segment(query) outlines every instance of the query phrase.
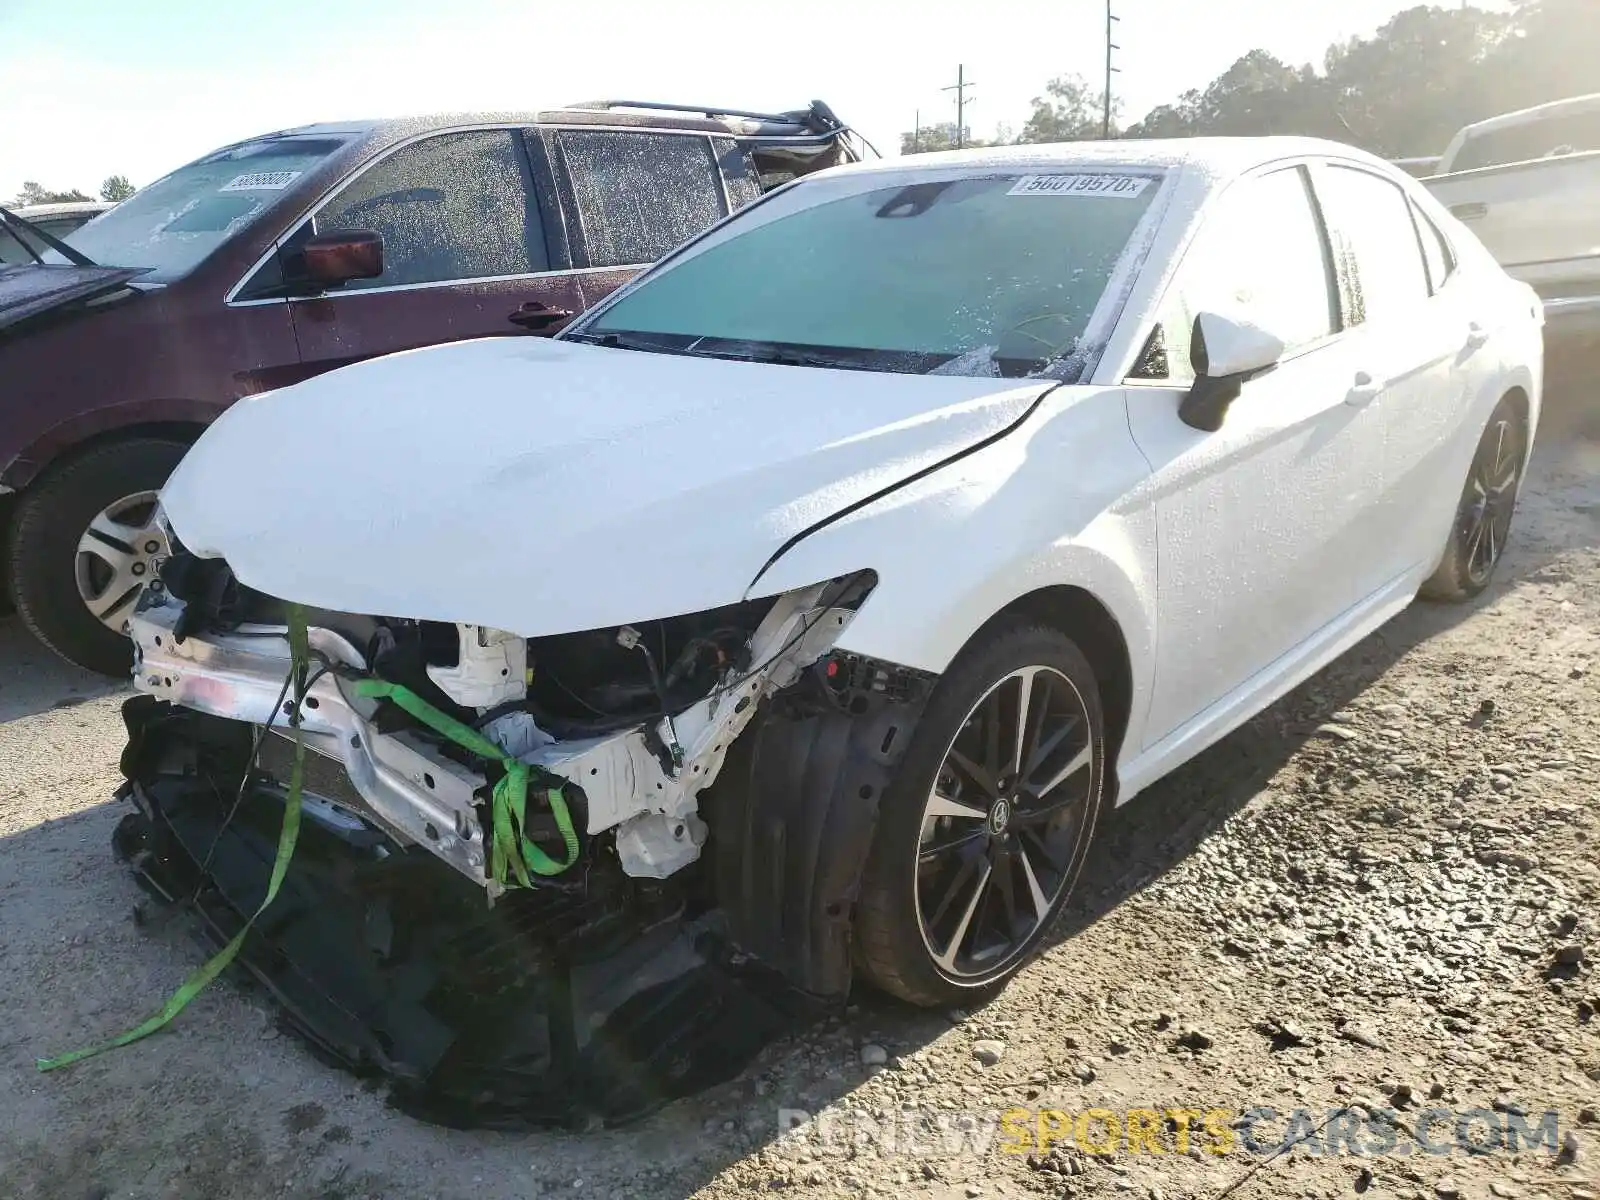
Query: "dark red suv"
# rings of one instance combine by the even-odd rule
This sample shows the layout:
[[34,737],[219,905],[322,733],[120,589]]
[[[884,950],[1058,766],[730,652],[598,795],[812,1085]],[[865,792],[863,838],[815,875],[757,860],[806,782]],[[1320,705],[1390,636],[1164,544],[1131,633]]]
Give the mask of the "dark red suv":
[[606,101],[555,112],[318,125],[251,138],[183,166],[80,229],[36,265],[0,268],[0,492],[11,598],[27,627],[63,657],[99,671],[124,674],[132,661],[123,622],[168,547],[152,516],[157,492],[194,437],[232,401],[361,359],[445,341],[493,335],[550,333],[668,251],[779,182],[858,157],[857,141],[825,105],[775,114]]

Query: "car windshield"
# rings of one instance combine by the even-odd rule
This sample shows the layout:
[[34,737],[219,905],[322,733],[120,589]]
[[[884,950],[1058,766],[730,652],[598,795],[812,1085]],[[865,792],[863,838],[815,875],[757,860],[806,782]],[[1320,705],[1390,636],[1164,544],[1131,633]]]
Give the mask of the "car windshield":
[[1077,349],[1126,248],[1158,191],[1160,172],[1114,173],[1091,169],[1059,169],[1053,174],[1000,173],[931,178],[924,173],[887,183],[879,172],[847,173],[804,181],[729,222],[648,275],[567,335],[575,339],[652,350],[882,371],[1000,376],[1031,373]]
[[[299,179],[346,144],[340,138],[274,137],[254,140],[216,152],[167,175],[62,239],[99,265],[149,268],[141,280],[168,282],[185,275],[232,236],[244,230],[291,192]],[[62,262],[66,259],[52,251],[45,255],[46,262]]]

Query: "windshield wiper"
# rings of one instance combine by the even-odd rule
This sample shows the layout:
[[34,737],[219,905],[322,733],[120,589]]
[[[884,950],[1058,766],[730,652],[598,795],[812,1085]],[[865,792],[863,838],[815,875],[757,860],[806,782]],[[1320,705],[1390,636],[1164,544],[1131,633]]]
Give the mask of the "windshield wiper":
[[39,239],[49,248],[61,254],[76,266],[95,268],[98,264],[37,226],[7,209],[0,207],[0,224],[8,228],[39,265],[44,265],[43,258],[22,234],[25,232]]
[[581,332],[564,335],[557,340],[570,341],[610,348],[647,352],[682,355],[688,353],[684,348],[645,338],[631,337],[624,333],[614,332],[595,333]]

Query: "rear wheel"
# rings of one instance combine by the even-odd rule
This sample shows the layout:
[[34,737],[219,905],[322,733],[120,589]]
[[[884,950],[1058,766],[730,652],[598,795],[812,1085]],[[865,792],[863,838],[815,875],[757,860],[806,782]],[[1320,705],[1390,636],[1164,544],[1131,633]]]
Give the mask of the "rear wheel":
[[1421,595],[1429,600],[1460,603],[1482,594],[1494,576],[1509,536],[1527,454],[1528,430],[1520,406],[1509,396],[1500,401],[1483,434],[1468,473],[1443,559],[1433,576],[1422,586]]
[[16,609],[31,632],[50,649],[80,666],[109,675],[128,675],[132,664],[132,646],[126,635],[127,623],[142,590],[154,580],[157,566],[168,553],[166,537],[154,520],[158,492],[188,447],[181,443],[159,439],[139,439],[97,446],[44,477],[21,496],[14,519],[9,548],[11,589]]
[[1035,954],[1064,905],[1083,866],[1105,788],[1103,720],[1094,673],[1074,642],[1056,630],[1021,620],[994,627],[960,655],[931,697],[899,773],[886,793],[857,908],[856,958],[865,976],[883,989],[919,1005],[972,1002],[999,988]]

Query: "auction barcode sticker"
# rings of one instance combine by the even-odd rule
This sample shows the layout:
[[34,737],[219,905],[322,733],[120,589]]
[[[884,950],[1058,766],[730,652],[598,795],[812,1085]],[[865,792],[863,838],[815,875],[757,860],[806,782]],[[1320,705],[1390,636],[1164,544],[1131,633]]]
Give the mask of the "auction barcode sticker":
[[1150,177],[1099,173],[1079,173],[1073,174],[1029,175],[1021,177],[1008,191],[1007,195],[1092,195],[1131,199],[1139,197],[1152,181]]
[[263,190],[283,190],[302,174],[301,171],[285,171],[250,173],[238,175],[220,188],[219,192],[229,192]]

